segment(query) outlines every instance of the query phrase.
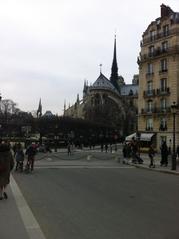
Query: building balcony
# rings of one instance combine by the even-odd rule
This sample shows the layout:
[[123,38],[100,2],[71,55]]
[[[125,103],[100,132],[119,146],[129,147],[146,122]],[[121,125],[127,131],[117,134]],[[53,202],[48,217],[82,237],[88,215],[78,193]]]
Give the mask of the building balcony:
[[159,96],[165,96],[163,95],[167,96],[165,95],[170,95],[170,88],[168,87],[164,87],[166,88],[161,88],[156,90],[156,95]]
[[154,72],[147,72],[146,74],[146,78],[150,78],[154,76]]
[[137,60],[138,64],[151,60],[151,59],[163,57],[167,55],[169,55],[178,54],[179,52],[179,45],[177,45],[170,47],[166,48],[158,47],[156,49],[155,48],[153,52],[149,52],[148,54],[140,54],[140,55]]
[[143,92],[144,98],[153,97],[156,95],[155,92],[155,91],[153,88],[152,90],[148,90]]
[[168,71],[168,69],[162,69],[159,71],[159,75],[166,74]]
[[146,115],[151,115],[156,112],[156,109],[154,108],[142,108],[141,110],[141,114]]
[[143,39],[141,42],[141,46],[144,46],[146,44],[152,43],[159,40],[163,40],[162,39],[172,35],[176,35],[179,34],[179,30],[178,28],[174,28],[174,29],[171,30],[171,29],[167,31],[163,31],[159,33],[158,33],[154,36],[150,37],[152,36],[147,36],[144,38]]
[[171,113],[171,107],[157,107],[159,108],[155,107],[151,107],[153,108],[142,108],[141,111],[141,115],[148,115],[159,114],[163,114],[161,115]]
[[161,124],[159,128],[159,131],[167,131],[167,125],[163,125]]
[[153,131],[153,127],[149,126],[147,126],[145,130],[148,131]]

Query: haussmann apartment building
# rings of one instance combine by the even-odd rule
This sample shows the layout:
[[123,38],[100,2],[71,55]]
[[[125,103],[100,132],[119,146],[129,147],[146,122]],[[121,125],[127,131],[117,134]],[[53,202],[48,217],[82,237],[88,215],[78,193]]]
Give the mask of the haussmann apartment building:
[[[173,147],[173,141],[174,139],[176,147],[179,143],[179,69],[179,12],[175,12],[168,6],[161,4],[161,16],[151,22],[143,34],[141,44],[141,49],[138,60],[139,68],[139,85],[138,108],[138,133],[147,133],[159,151],[162,140],[166,141],[168,146]],[[174,124],[175,120],[175,129],[173,128]],[[174,138],[174,131],[175,133],[175,139]]]

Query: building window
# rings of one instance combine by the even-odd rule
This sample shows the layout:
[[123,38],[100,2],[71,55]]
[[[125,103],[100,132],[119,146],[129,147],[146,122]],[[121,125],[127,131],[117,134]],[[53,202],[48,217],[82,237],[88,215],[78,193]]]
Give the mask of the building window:
[[154,55],[154,46],[150,46],[149,49],[149,57],[155,56]]
[[148,131],[153,130],[153,119],[151,118],[147,118],[146,125],[146,130],[150,130]]
[[151,31],[150,32],[150,41],[154,41],[155,39],[156,32],[153,30]]
[[148,63],[147,68],[147,72],[148,74],[152,74],[153,72],[153,64],[152,63]]
[[167,130],[167,121],[165,117],[162,117],[160,120],[160,125],[159,130],[163,131]]
[[167,59],[162,59],[160,62],[160,66],[161,72],[166,72],[168,68],[167,67]]
[[164,37],[169,35],[169,25],[164,25],[163,28],[163,35]]
[[166,41],[162,43],[162,50],[163,54],[165,52],[167,52],[168,46],[168,42]]
[[160,89],[162,92],[166,91],[167,87],[167,80],[168,79],[164,78],[160,80]]
[[147,112],[152,112],[153,108],[153,101],[151,100],[150,99],[147,103]]
[[162,111],[165,111],[167,107],[167,103],[165,98],[164,98],[160,100],[160,107]]
[[147,82],[147,94],[152,94],[153,88],[153,86],[152,81],[148,81],[150,82]]

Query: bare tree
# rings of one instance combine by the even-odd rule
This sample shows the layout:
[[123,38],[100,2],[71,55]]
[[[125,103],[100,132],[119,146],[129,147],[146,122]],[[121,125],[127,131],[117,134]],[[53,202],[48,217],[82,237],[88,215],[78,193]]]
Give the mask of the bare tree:
[[16,106],[18,105],[12,100],[10,99],[5,99],[1,101],[1,113],[8,114],[15,114],[15,113],[17,110]]

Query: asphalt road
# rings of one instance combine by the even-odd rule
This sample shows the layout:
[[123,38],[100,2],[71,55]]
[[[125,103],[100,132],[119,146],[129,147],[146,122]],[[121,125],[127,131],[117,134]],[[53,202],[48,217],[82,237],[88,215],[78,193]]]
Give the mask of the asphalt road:
[[[83,159],[75,161],[75,155],[73,160],[68,159],[68,163],[63,159],[64,167],[61,163],[62,159],[45,157],[38,164],[39,166],[33,174],[27,174],[14,173],[15,179],[41,227],[47,239],[148,239],[179,239],[179,229],[178,225],[179,219],[179,178],[176,176],[143,170],[132,167],[125,167],[112,161],[99,160],[96,164],[95,160],[91,162],[91,165],[85,164]],[[58,157],[67,157],[62,154]],[[76,168],[70,166],[76,164]],[[80,161],[82,166],[80,168]]]

